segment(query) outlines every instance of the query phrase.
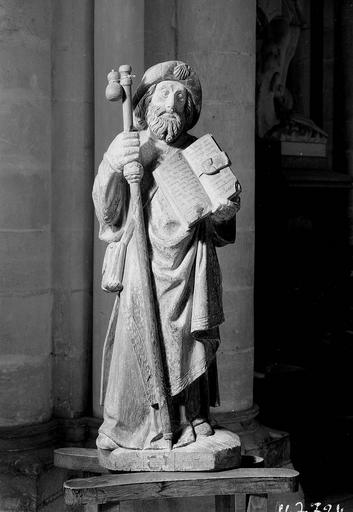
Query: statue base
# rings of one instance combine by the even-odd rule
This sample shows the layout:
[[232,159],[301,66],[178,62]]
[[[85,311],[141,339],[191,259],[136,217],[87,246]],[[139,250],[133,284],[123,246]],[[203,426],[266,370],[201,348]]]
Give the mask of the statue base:
[[184,447],[175,448],[170,451],[164,450],[135,450],[122,448],[118,448],[112,451],[98,449],[98,453],[99,463],[104,467],[113,471],[125,472],[180,471],[210,471],[230,469],[239,467],[241,463],[241,443],[238,435],[225,429],[220,428],[216,428],[214,435],[207,437],[200,437],[193,443]]

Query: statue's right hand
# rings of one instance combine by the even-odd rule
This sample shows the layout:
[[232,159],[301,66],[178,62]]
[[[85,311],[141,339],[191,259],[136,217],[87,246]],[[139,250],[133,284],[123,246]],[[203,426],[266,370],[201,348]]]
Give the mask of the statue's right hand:
[[126,164],[137,161],[139,161],[139,153],[140,143],[139,132],[122,132],[112,141],[107,151],[107,156],[112,168],[118,172],[121,172]]

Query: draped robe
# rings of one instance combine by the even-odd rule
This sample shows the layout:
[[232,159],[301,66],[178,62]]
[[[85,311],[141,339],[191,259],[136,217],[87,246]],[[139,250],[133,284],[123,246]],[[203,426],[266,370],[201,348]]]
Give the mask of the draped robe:
[[[145,168],[141,185],[156,312],[160,335],[161,350],[163,355],[165,379],[168,391],[172,397],[178,397],[207,374],[210,367],[215,367],[215,355],[220,341],[218,327],[223,321],[221,278],[215,247],[235,242],[235,219],[218,225],[209,218],[204,219],[187,231],[161,190],[154,181],[153,171],[163,158],[164,154],[151,158],[151,148],[146,144],[146,150],[141,146],[141,162]],[[150,406],[144,385],[144,364],[128,325],[132,315],[136,324],[143,323],[143,312],[135,300],[141,282],[138,264],[138,247],[133,233],[127,249],[123,281],[123,290],[116,300],[107,336],[111,344],[104,357],[109,359],[109,369],[104,399],[104,422],[99,430],[123,448],[146,449],[151,447],[151,441],[161,433],[161,423],[158,410]],[[113,170],[106,155],[100,166],[94,183],[93,196],[96,212],[100,226],[100,238],[107,242],[120,241],[126,227],[129,204],[129,187],[122,174]],[[212,371],[213,378],[205,381],[204,386],[210,385],[210,405],[217,405],[217,382]],[[168,153],[187,146],[195,139],[185,134],[181,144],[169,147]]]

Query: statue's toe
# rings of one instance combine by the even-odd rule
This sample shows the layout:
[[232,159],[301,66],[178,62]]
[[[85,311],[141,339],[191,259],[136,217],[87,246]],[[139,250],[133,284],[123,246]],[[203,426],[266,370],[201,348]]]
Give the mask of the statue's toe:
[[96,440],[96,442],[97,448],[104,450],[108,450],[112,451],[118,448],[119,448],[118,444],[114,442],[114,441],[104,434],[100,432]]
[[201,421],[197,419],[193,421],[193,425],[196,436],[196,437],[200,436],[209,437],[207,436],[211,436],[215,433],[211,425],[205,420],[201,420]]
[[177,433],[177,440],[176,444],[173,445],[173,448],[179,448],[190,444],[196,441],[196,438],[194,429],[192,425],[190,424],[186,424],[188,425],[183,425]]

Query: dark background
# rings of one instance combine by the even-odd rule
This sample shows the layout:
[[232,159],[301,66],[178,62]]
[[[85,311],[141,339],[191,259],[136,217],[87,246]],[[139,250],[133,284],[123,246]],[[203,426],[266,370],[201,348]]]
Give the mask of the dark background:
[[327,168],[322,170],[307,162],[301,169],[289,169],[274,146],[258,138],[256,142],[256,226],[255,287],[255,387],[254,398],[260,407],[260,418],[263,423],[290,433],[292,463],[301,472],[304,491],[314,498],[323,498],[323,492],[332,493],[352,490],[350,462],[353,454],[353,406],[351,397],[353,349],[352,308],[352,256],[348,208],[351,203],[351,182],[347,160],[347,96],[345,92],[349,86],[345,62],[347,44],[352,41],[352,32],[344,31],[349,15],[340,2],[331,2],[331,16],[328,15],[328,2],[311,1],[308,9],[310,30],[309,44],[307,50],[310,61],[310,86],[306,92],[310,118],[329,133]]

